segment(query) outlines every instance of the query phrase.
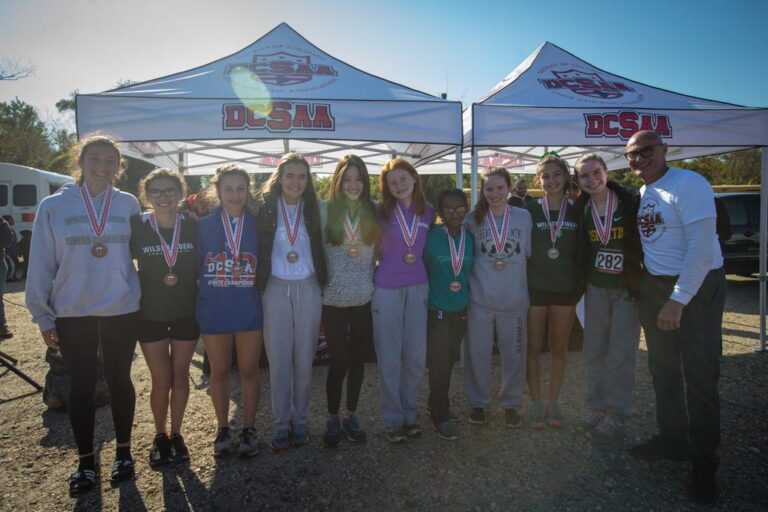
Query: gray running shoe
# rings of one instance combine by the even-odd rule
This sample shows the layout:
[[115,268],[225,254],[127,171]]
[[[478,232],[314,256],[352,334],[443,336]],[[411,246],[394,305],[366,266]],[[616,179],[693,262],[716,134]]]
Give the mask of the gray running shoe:
[[587,436],[594,441],[603,444],[613,444],[621,441],[625,434],[625,428],[624,421],[618,418],[611,416],[605,416],[603,420],[594,428],[587,433]]
[[577,425],[577,429],[581,432],[586,434],[593,429],[599,425],[603,420],[605,416],[602,412],[591,409],[587,409],[587,411],[581,422]]
[[214,443],[214,455],[216,457],[225,455],[233,451],[236,441],[235,437],[231,430],[227,427],[221,427],[218,431]]
[[253,428],[243,428],[240,435],[240,445],[239,443],[238,453],[240,457],[250,457],[258,455],[259,451],[259,439],[256,430]]
[[435,425],[437,432],[438,437],[443,440],[452,441],[459,439],[454,426],[449,420],[440,423]]

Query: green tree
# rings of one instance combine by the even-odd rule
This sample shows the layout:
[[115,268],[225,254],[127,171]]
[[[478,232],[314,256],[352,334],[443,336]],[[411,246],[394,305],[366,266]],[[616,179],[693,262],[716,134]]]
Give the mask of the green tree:
[[0,102],[0,161],[40,168],[46,168],[54,156],[54,150],[48,128],[40,118],[36,110],[30,105],[16,98],[8,102]]

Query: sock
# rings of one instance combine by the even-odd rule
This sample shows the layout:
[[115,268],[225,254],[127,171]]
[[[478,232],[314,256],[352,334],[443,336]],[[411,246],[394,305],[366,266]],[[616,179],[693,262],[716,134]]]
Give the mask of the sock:
[[116,460],[133,460],[131,453],[130,446],[118,446],[116,449]]
[[89,454],[91,455],[81,456],[79,460],[78,471],[87,470],[95,470],[95,454]]

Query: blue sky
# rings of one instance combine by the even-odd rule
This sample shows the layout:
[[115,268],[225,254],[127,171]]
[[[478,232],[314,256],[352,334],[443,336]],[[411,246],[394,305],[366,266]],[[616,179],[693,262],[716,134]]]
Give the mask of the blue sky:
[[45,118],[56,118],[54,103],[74,90],[93,92],[109,89],[121,78],[141,81],[188,69],[240,50],[284,20],[324,51],[366,71],[435,95],[444,92],[468,105],[496,84],[544,41],[550,41],[601,68],[641,82],[692,95],[750,106],[768,107],[768,0],[634,2],[612,1],[450,1],[388,0],[384,2],[336,0],[314,1],[142,0],[0,0],[0,58],[18,59],[36,66],[36,76],[16,82],[0,82],[0,101],[17,97],[38,107]]

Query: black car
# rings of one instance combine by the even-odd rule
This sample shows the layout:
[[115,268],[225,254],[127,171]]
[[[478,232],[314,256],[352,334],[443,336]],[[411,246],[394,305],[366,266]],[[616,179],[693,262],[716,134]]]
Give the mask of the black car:
[[[730,193],[715,193],[715,199],[718,207],[718,231],[720,235],[726,273],[747,276],[760,272],[759,271],[760,192],[732,192]],[[725,220],[722,213],[723,208],[730,220],[730,238],[726,228],[720,228]]]

